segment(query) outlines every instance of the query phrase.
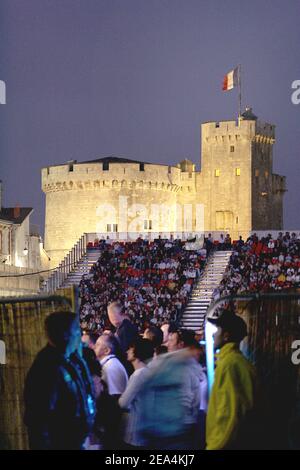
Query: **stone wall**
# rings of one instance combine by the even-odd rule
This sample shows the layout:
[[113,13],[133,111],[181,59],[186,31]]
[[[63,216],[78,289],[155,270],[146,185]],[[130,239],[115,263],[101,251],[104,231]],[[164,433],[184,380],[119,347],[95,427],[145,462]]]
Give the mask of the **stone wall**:
[[110,162],[106,171],[103,162],[99,161],[80,163],[74,162],[42,169],[42,189],[46,195],[45,248],[51,259],[51,267],[57,266],[83,233],[104,233],[110,231],[142,233],[146,231],[161,232],[183,231],[188,232],[200,231],[228,232],[236,240],[240,234],[246,238],[251,230],[282,229],[282,203],[285,186],[284,177],[273,174],[273,156],[272,149],[275,139],[275,126],[255,120],[241,119],[237,121],[208,122],[202,125],[201,149],[202,155],[201,172],[196,172],[194,163],[186,159],[176,166],[172,166],[132,162]]
[[84,232],[106,232],[108,223],[112,226],[116,224],[120,232],[132,231],[137,232],[147,230],[144,226],[145,221],[152,221],[151,231],[171,231],[176,230],[179,210],[177,204],[192,204],[195,200],[195,172],[191,177],[187,174],[181,172],[180,168],[162,165],[144,164],[144,171],[140,171],[139,164],[131,163],[110,163],[109,170],[104,171],[101,163],[72,164],[72,172],[69,165],[46,168],[42,170],[42,188],[46,195],[45,248],[51,259],[51,266],[57,265],[63,258]]
[[23,296],[29,296],[33,294],[37,294],[39,289],[39,275],[31,275],[31,273],[36,272],[34,269],[20,268],[3,264],[0,267],[0,297],[8,297]]

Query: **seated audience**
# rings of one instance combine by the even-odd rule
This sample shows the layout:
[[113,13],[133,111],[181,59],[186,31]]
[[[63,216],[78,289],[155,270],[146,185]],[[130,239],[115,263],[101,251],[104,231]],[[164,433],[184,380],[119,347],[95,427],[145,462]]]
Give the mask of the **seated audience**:
[[272,238],[271,234],[259,239],[256,234],[251,235],[245,243],[241,237],[234,246],[229,264],[219,287],[214,291],[213,295],[214,301],[222,296],[238,294],[256,291],[262,292],[281,291],[300,287],[300,241],[294,232],[290,235],[287,231],[286,234],[279,233],[277,238]]
[[[98,261],[92,268],[90,273],[83,276],[79,287],[81,300],[81,323],[82,329],[101,333],[113,324],[114,319],[108,319],[107,312],[107,306],[115,301],[121,302],[123,316],[140,330],[144,330],[145,323],[150,323],[159,327],[165,322],[178,322],[191,294],[192,288],[203,268],[206,258],[206,249],[192,250],[185,249],[185,242],[178,240],[166,240],[158,239],[152,242],[139,239],[134,242],[113,242],[108,244],[99,242],[101,254]],[[127,330],[125,343],[121,345],[125,353],[131,338],[127,336],[129,328],[123,328]],[[123,334],[122,327],[120,333],[121,343]]]

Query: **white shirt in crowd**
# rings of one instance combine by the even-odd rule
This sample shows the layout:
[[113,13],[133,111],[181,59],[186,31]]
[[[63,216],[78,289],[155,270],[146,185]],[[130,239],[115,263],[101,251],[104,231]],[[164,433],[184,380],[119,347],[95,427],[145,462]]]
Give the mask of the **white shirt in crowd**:
[[107,356],[100,361],[102,368],[102,378],[107,385],[108,389],[108,395],[121,395],[125,391],[128,381],[128,376],[126,370],[120,361],[116,357],[116,356],[112,354]]
[[125,416],[124,421],[125,426],[124,435],[124,441],[128,444],[135,446],[141,446],[145,445],[143,436],[140,434],[139,429],[140,416],[143,405],[141,394],[139,393],[148,375],[149,371],[147,367],[142,367],[142,368],[135,370],[129,379],[127,388],[120,398],[119,403],[120,407],[128,410],[129,413]]

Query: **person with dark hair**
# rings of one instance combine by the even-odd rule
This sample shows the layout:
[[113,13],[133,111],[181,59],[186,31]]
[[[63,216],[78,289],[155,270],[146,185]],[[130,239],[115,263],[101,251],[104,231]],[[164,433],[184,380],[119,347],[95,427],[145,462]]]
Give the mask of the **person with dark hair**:
[[186,417],[187,430],[186,439],[186,444],[190,448],[197,448],[204,447],[204,425],[201,420],[201,399],[203,399],[205,392],[204,388],[207,383],[206,376],[201,366],[197,360],[195,352],[198,348],[198,343],[195,338],[195,332],[187,329],[179,329],[169,334],[168,349],[169,353],[177,353],[178,351],[185,350],[188,357],[188,367],[186,375],[187,377],[185,385],[186,392],[185,393],[189,400],[189,405],[190,409],[189,413]]
[[168,352],[168,348],[163,343],[162,345],[157,347],[155,351],[156,357],[161,356],[159,355],[166,354]]
[[157,351],[163,343],[163,332],[161,329],[154,325],[150,325],[144,332],[143,337],[144,338],[149,340],[152,344],[154,349],[155,355],[157,355]]
[[191,355],[192,361],[192,367],[196,368],[198,379],[199,377],[200,402],[199,411],[198,422],[195,426],[194,437],[194,448],[199,449],[204,449],[206,444],[205,439],[206,418],[208,397],[208,386],[207,377],[205,372],[202,367],[201,362],[203,363],[203,358],[204,352],[203,348],[195,338],[188,346]]
[[99,334],[98,334],[94,332],[83,330],[82,333],[81,340],[83,344],[84,344],[91,349],[94,349],[94,347],[98,338],[99,338]]
[[101,366],[98,361],[96,357],[95,351],[94,351],[97,340],[100,337],[97,334],[85,331],[83,331],[81,336],[82,348],[82,354],[89,368],[90,372],[93,377],[96,376],[101,377]]
[[194,342],[195,338],[195,334],[193,331],[185,329],[178,329],[169,333],[168,348],[168,352],[173,352],[190,346]]
[[239,348],[240,343],[247,335],[247,326],[243,319],[230,310],[222,310],[218,318],[209,318],[207,319],[217,327],[214,337],[214,347],[221,350],[218,357],[214,383],[209,401],[206,428],[207,450],[230,449],[255,449],[258,444],[259,429],[255,424],[255,409],[257,404],[258,392],[256,374],[254,366],[244,357]]
[[93,427],[95,416],[95,405],[93,383],[87,366],[81,355],[81,337],[78,318],[75,314],[68,311],[60,311],[50,314],[45,321],[45,327],[48,340],[47,346],[38,353],[26,377],[24,392],[25,412],[24,420],[28,430],[29,442],[30,449],[69,449],[74,450],[84,449],[85,442]]
[[124,440],[128,449],[134,449],[143,448],[144,444],[143,436],[139,432],[139,423],[142,403],[140,399],[139,392],[146,379],[148,373],[147,362],[153,357],[154,351],[154,343],[147,339],[138,338],[129,348],[127,354],[128,361],[132,363],[134,371],[129,380],[126,389],[118,401],[121,408],[127,411],[127,416],[124,435]]

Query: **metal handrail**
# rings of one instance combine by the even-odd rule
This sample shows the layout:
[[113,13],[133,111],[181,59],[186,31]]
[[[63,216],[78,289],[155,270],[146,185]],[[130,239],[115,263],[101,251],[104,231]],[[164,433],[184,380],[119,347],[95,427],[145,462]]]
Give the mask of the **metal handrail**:
[[87,249],[87,235],[88,234],[84,233],[64,258],[57,268],[53,271],[51,275],[46,281],[44,285],[40,291],[49,293],[54,292],[61,287],[68,276],[74,270],[81,259],[86,255]]

